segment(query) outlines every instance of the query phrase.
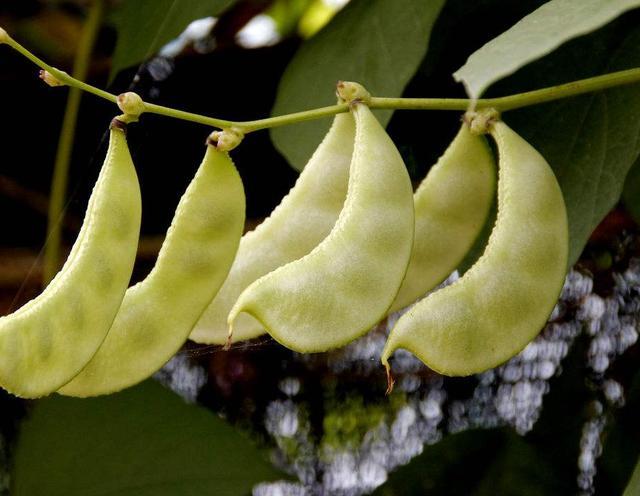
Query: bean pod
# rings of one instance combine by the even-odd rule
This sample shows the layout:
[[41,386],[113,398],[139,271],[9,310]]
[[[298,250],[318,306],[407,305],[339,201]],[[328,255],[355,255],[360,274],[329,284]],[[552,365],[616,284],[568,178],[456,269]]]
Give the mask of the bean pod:
[[356,134],[350,172],[347,197],[337,222],[329,235],[306,256],[279,268],[254,282],[241,294],[229,315],[230,325],[241,312],[249,313],[263,324],[271,336],[286,347],[302,352],[318,352],[341,346],[363,334],[383,317],[394,299],[406,272],[412,247],[414,224],[412,188],[405,166],[394,144],[366,105],[354,102],[352,108],[356,123]]
[[439,284],[455,270],[469,250],[481,231],[487,219],[495,191],[495,169],[493,157],[484,137],[472,133],[464,123],[445,153],[431,169],[414,194],[415,222],[415,231],[412,254],[404,281],[389,311],[394,312],[412,303]]
[[[340,114],[335,117],[332,127],[309,161],[292,189],[270,216],[254,230],[243,236],[230,272],[222,287],[196,325],[190,337],[195,342],[221,344],[226,342],[228,332],[227,317],[233,305],[242,291],[260,277],[283,265],[306,255],[329,234],[340,214],[346,195],[355,131],[353,117],[349,114]],[[265,332],[262,324],[247,314],[242,314],[235,322],[235,340],[253,339]]]
[[396,348],[404,348],[413,353],[432,369],[444,375],[463,376],[481,372],[504,362],[522,350],[542,329],[556,302],[563,285],[568,255],[568,232],[566,211],[562,193],[553,172],[543,157],[530,145],[502,122],[490,123],[490,132],[497,144],[499,155],[498,210],[496,222],[484,253],[469,271],[455,283],[431,294],[414,306],[400,318],[391,332],[382,355],[382,362],[389,371],[388,359]]
[[115,120],[110,133],[110,142],[106,158],[91,196],[81,231],[68,259],[62,269],[40,295],[12,314],[0,318],[0,385],[15,395],[31,398],[49,394],[71,380],[91,359],[105,338],[119,308],[130,278],[137,249],[141,211],[140,189],[121,123]]
[[142,381],[156,371],[181,347],[197,320],[222,284],[232,264],[242,233],[245,215],[245,200],[242,182],[228,154],[209,144],[202,163],[179,203],[154,267],[145,280],[128,289],[113,325],[100,349],[82,372],[60,390],[61,394],[84,397],[114,392]]

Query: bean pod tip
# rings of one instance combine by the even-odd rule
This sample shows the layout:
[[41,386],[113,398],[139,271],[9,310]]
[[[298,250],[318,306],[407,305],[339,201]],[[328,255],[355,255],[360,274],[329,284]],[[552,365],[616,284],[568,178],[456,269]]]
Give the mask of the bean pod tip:
[[391,394],[394,388],[395,383],[395,379],[393,377],[389,363],[385,361],[383,364],[385,368],[386,375],[387,381],[387,387],[385,393],[387,396]]
[[233,333],[233,323],[229,323],[229,329],[227,338],[225,344],[223,348],[226,352],[227,351],[231,348]]

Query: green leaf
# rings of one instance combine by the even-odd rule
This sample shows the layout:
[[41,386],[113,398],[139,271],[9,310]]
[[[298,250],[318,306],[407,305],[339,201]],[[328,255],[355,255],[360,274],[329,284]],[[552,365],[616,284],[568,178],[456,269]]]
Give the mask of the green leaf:
[[603,441],[603,449],[597,464],[598,471],[596,479],[595,494],[624,494],[624,496],[637,496],[640,492],[640,426],[638,422],[638,413],[640,409],[640,371],[637,364],[637,357],[630,353],[622,357],[620,363],[616,363],[616,379],[623,387],[625,391],[625,403],[622,408],[608,407],[607,427],[601,437]]
[[297,30],[300,19],[313,1],[314,0],[273,0],[272,4],[266,12],[275,22],[280,36],[289,36]]
[[111,396],[88,399],[76,399],[56,396],[39,401],[29,418],[24,422],[19,436],[12,479],[12,496],[86,496],[99,495],[136,496],[201,496],[207,494],[236,496],[250,493],[253,484],[278,476],[252,443],[219,418],[199,407],[185,404],[181,398],[153,381],[147,381],[139,386]]
[[532,443],[512,432],[508,431],[503,434],[503,448],[493,453],[493,459],[474,492],[474,496],[493,496],[498,494],[504,496],[544,496],[552,494],[562,494],[562,483],[558,480],[555,468],[551,464],[544,452]]
[[640,161],[639,159],[632,167],[627,176],[625,183],[622,197],[625,207],[636,222],[640,223]]
[[511,28],[482,47],[471,55],[466,62],[454,75],[456,80],[464,83],[470,97],[477,98],[492,84],[531,62],[551,52],[570,39],[586,34],[608,23],[623,13],[640,5],[640,0],[551,0],[520,21]]
[[201,18],[218,15],[232,4],[234,0],[125,0],[112,17],[117,33],[117,42],[112,62],[111,77],[115,76],[122,69],[136,65],[152,56],[165,44],[179,35],[188,25],[191,21]]
[[[445,0],[353,0],[334,17],[331,22],[312,38],[304,42],[288,66],[281,80],[272,114],[279,115],[335,103],[335,85],[338,80],[356,81],[364,85],[373,95],[400,96],[404,88],[417,69],[427,50],[432,27]],[[294,168],[301,170],[312,152],[320,142],[329,125],[327,119],[299,124],[294,127],[275,128],[270,132],[275,145],[286,157]],[[377,114],[385,126],[392,112],[387,111]]]
[[[570,266],[576,262],[590,235],[603,218],[620,199],[627,174],[640,152],[640,85],[636,84],[506,113],[504,119],[545,157],[555,172],[564,195],[568,213],[570,233]],[[547,57],[521,70],[512,78],[505,80],[500,91],[515,92],[634,67],[640,66],[640,14],[633,12],[591,35],[574,40]]]
[[490,495],[539,496],[562,493],[552,468],[541,452],[534,446],[507,429],[473,430],[447,436],[438,444],[425,447],[424,452],[409,463],[392,474],[386,483],[373,494],[379,496],[396,496],[414,494],[427,494],[431,496],[458,494],[479,496]]
[[[424,451],[405,465],[391,473],[387,482],[374,492],[374,496],[395,496],[417,494],[426,494],[434,496],[449,494],[470,494],[471,490],[482,476],[484,466],[476,461],[485,460],[502,447],[500,441],[502,434],[497,430],[470,430],[459,433],[446,435],[443,440],[432,446],[425,446]],[[464,478],[456,475],[461,473],[465,473]]]
[[640,492],[640,460],[639,460],[634,470],[630,480],[622,496],[637,496]]

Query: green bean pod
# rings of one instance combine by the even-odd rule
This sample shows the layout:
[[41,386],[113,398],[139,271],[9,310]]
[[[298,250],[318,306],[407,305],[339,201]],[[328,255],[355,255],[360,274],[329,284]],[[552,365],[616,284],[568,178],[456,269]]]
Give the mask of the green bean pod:
[[346,201],[338,219],[330,234],[306,256],[279,268],[254,282],[241,294],[229,315],[229,324],[233,323],[240,312],[249,313],[263,324],[271,336],[286,347],[301,352],[318,352],[341,346],[362,335],[383,317],[394,299],[406,272],[412,247],[414,224],[412,188],[405,166],[394,144],[366,105],[353,102],[352,109],[356,123],[356,133]]
[[412,254],[404,281],[389,311],[394,312],[412,303],[446,279],[461,262],[480,233],[487,219],[495,191],[495,169],[493,156],[483,136],[472,134],[467,124],[463,124],[456,136],[443,155],[431,169],[414,194],[415,222],[415,231]]
[[84,397],[111,393],[136,384],[150,376],[172,357],[182,345],[199,317],[221,286],[232,264],[243,230],[245,214],[245,199],[242,181],[228,154],[209,144],[202,163],[179,203],[154,267],[143,281],[128,289],[112,327],[106,339],[94,357],[74,379],[59,390],[61,394]]
[[51,393],[72,379],[89,361],[104,340],[121,303],[130,278],[136,254],[140,227],[141,201],[138,181],[121,123],[113,122],[108,152],[90,199],[81,231],[68,259],[62,269],[40,295],[10,315],[0,318],[0,386],[18,396],[33,398]]
[[[227,317],[233,305],[242,291],[260,277],[285,264],[306,255],[328,235],[338,219],[346,196],[355,130],[353,117],[348,113],[336,115],[331,128],[301,173],[295,185],[267,219],[254,230],[243,236],[230,272],[222,287],[196,325],[190,336],[195,342],[222,344],[226,342],[228,332]],[[254,338],[265,332],[262,324],[247,314],[240,315],[234,325],[236,341]]]
[[497,144],[499,155],[498,212],[496,221],[484,253],[469,271],[455,283],[431,294],[419,302],[400,318],[391,332],[382,355],[382,362],[389,372],[388,359],[394,350],[401,348],[409,350],[432,369],[444,375],[463,376],[481,372],[501,364],[522,350],[542,329],[553,309],[563,285],[568,255],[568,231],[566,211],[562,193],[553,172],[543,157],[530,145],[502,122],[490,123],[490,132]]

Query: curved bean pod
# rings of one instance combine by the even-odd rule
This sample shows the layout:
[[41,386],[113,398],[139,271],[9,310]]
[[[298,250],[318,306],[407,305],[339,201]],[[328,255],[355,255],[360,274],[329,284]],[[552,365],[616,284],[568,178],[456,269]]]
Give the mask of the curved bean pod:
[[530,145],[501,121],[490,125],[490,131],[497,144],[499,155],[498,204],[497,219],[484,253],[469,271],[455,283],[431,294],[419,302],[400,318],[391,332],[382,355],[382,362],[389,371],[388,358],[396,348],[408,349],[433,370],[446,375],[462,376],[482,372],[507,360],[523,349],[541,330],[554,307],[564,282],[568,252],[568,231],[566,211],[562,193],[553,172],[543,157]]
[[[285,264],[306,255],[328,235],[335,224],[345,201],[355,132],[353,117],[347,113],[337,115],[331,128],[301,173],[295,185],[267,219],[254,230],[243,236],[230,272],[222,287],[192,331],[190,338],[196,342],[222,344],[226,342],[228,332],[227,315],[242,291],[260,277]],[[236,340],[246,340],[264,334],[264,326],[249,315],[240,315],[234,325]]]
[[415,230],[412,254],[404,281],[389,311],[391,313],[409,305],[446,279],[460,263],[480,233],[488,216],[495,191],[495,169],[493,157],[484,137],[470,133],[468,125],[463,124],[458,133],[443,155],[431,169],[414,194]]
[[32,398],[51,393],[73,378],[86,364],[96,352],[106,336],[121,303],[130,278],[137,249],[140,225],[141,207],[140,188],[123,131],[114,120],[110,134],[109,149],[90,200],[81,231],[69,258],[61,270],[40,295],[12,314],[0,318],[0,386],[18,396]]
[[337,222],[329,235],[308,255],[275,270],[253,283],[240,295],[229,316],[230,325],[240,312],[247,312],[259,320],[276,340],[287,347],[300,352],[317,352],[341,346],[365,333],[384,316],[396,295],[405,274],[412,248],[414,224],[412,188],[405,166],[394,144],[366,105],[353,103],[352,108],[356,123],[356,133],[346,201]]
[[169,360],[183,344],[195,323],[222,284],[232,264],[243,230],[245,214],[245,198],[242,182],[228,154],[208,144],[205,156],[197,172],[180,201],[155,265],[145,280],[128,289],[116,318],[103,344],[90,362],[74,379],[59,390],[61,394],[84,397],[111,393],[133,385],[147,378]]

